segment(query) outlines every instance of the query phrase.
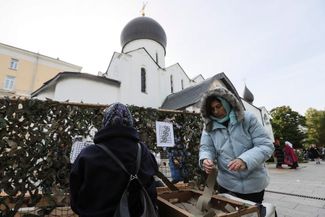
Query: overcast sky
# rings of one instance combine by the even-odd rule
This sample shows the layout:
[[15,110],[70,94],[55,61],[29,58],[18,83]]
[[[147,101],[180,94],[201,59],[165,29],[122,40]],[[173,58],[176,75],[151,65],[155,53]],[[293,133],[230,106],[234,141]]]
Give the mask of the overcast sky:
[[60,59],[83,67],[83,72],[95,74],[99,71],[105,72],[114,51],[121,52],[120,39],[120,34],[124,26],[135,17],[140,16],[140,12],[143,2],[148,2],[145,11],[147,16],[151,17],[161,24],[167,35],[167,43],[166,66],[179,63],[191,79],[201,73],[205,79],[223,71],[232,82],[241,96],[246,85],[255,96],[255,106],[264,106],[269,110],[278,106],[287,105],[302,115],[310,107],[321,110],[325,110],[325,0],[194,0],[153,0],[149,1],[131,0],[0,0],[0,42],[41,54]]

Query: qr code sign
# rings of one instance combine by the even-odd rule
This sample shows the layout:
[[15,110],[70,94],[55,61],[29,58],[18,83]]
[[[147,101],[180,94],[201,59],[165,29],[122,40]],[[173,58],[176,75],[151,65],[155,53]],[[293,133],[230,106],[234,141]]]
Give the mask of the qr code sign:
[[157,142],[157,146],[166,147],[173,147],[174,145],[174,139],[173,126],[171,123],[165,122],[158,122],[157,120],[156,125],[156,130]]
[[166,126],[159,126],[159,133],[160,143],[171,143],[172,139],[171,138],[171,131],[170,127]]

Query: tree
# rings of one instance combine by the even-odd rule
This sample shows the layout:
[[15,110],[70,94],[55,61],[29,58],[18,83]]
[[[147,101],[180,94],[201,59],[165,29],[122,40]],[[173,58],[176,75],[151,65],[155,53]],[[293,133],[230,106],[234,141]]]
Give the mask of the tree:
[[308,144],[316,143],[319,146],[325,146],[325,111],[323,110],[318,111],[318,110],[311,108],[309,108],[306,112],[305,116],[306,118],[306,124],[308,128],[307,135],[307,140]]
[[274,133],[274,134],[282,140],[289,141],[293,144],[294,144],[294,148],[301,148],[303,142],[305,138],[305,134],[303,130],[302,130],[305,126],[305,118],[297,112],[292,110],[289,106],[280,106],[282,107],[277,107],[273,109],[270,111],[272,118],[271,122]]

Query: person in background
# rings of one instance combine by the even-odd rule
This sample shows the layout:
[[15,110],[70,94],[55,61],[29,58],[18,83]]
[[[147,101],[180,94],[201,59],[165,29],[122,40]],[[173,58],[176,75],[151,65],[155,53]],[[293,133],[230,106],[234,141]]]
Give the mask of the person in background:
[[275,150],[274,151],[273,156],[276,164],[276,168],[280,168],[280,169],[284,168],[282,166],[284,159],[284,153],[282,149],[280,144],[280,140],[277,138],[275,138],[274,145]]
[[186,145],[183,145],[178,137],[175,137],[175,146],[173,147],[168,148],[167,152],[169,160],[170,172],[171,170],[172,183],[177,184],[175,183],[181,182],[188,183],[188,176],[189,172],[186,163],[186,158],[190,156],[190,154],[187,150],[185,146]]
[[[113,216],[128,182],[130,178],[114,160],[109,157],[98,145],[92,145],[83,149],[72,166],[70,177],[70,195],[71,207],[73,211],[82,217],[102,217]],[[115,103],[107,108],[104,112],[103,125],[101,129],[95,134],[94,143],[107,146],[120,160],[131,174],[134,174],[136,169],[136,161],[139,139],[139,135],[137,131],[133,126],[133,118],[130,112],[126,106],[120,103]],[[137,175],[148,193],[155,207],[157,207],[156,200],[157,195],[154,176],[158,170],[157,162],[151,152],[145,145],[140,143],[142,151],[141,156],[141,163],[139,171]],[[129,190],[131,187],[129,198],[129,209],[131,212],[131,217],[139,217],[143,212],[144,208],[141,204],[141,200],[139,197],[139,185],[130,185]]]
[[299,166],[298,163],[298,158],[294,151],[293,146],[289,141],[285,141],[284,154],[284,163],[288,165],[291,169],[295,169]]
[[320,164],[320,156],[321,156],[318,150],[316,145],[315,144],[311,144],[309,150],[309,151],[311,158],[312,159],[316,161],[316,164]]
[[251,113],[244,111],[243,106],[235,96],[225,88],[219,87],[206,93],[202,99],[201,108],[201,113],[204,119],[204,128],[202,132],[199,151],[199,166],[208,174],[212,173],[216,165],[218,169],[217,181],[219,189],[219,193],[227,193],[232,194],[240,198],[258,203],[262,203],[265,189],[269,182],[269,178],[265,162],[272,156],[274,149],[272,141],[261,124],[260,124],[255,116]]

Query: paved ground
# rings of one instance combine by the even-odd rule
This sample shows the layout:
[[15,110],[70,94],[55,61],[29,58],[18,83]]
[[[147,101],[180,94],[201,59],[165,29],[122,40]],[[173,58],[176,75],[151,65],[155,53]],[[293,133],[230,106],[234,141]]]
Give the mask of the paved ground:
[[[290,169],[286,166],[285,169],[276,169],[274,164],[268,164],[269,171],[271,179],[269,185],[266,190],[264,201],[275,205],[279,217],[325,217],[325,161],[322,161],[320,165],[316,165],[312,160],[311,162],[300,164],[298,169]],[[301,195],[302,196],[285,195],[287,194]],[[281,192],[285,194],[280,194]]]

